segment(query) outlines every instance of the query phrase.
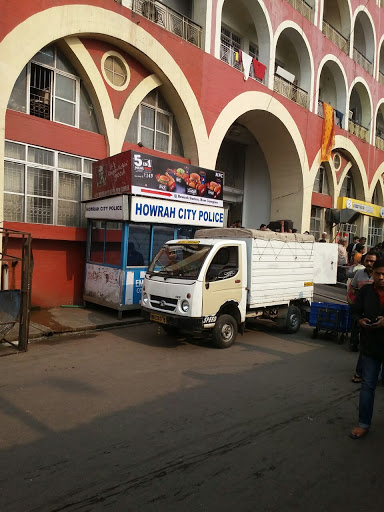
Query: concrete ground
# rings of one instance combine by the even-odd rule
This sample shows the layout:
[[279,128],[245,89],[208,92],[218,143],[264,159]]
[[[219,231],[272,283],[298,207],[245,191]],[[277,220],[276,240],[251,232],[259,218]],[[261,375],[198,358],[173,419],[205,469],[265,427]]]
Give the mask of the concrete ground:
[[374,512],[383,510],[382,472],[384,439],[384,386],[377,389],[373,427],[367,437],[356,442],[347,436],[357,418],[358,388],[351,380],[357,356],[327,337],[311,340],[311,328],[304,326],[297,335],[283,335],[272,326],[249,324],[246,334],[229,350],[218,350],[201,341],[168,339],[153,325],[144,324],[85,334],[54,336],[41,343],[31,343],[28,353],[0,358],[1,386],[0,431],[0,511],[5,512],[66,512],[83,511],[142,512],[249,511]]

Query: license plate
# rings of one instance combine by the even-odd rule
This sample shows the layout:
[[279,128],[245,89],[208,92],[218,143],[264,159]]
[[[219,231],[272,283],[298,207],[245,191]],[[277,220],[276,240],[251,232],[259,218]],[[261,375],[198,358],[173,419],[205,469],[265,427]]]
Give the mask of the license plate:
[[167,318],[164,316],[159,314],[151,313],[150,316],[150,320],[156,322],[164,324],[168,323],[167,322]]

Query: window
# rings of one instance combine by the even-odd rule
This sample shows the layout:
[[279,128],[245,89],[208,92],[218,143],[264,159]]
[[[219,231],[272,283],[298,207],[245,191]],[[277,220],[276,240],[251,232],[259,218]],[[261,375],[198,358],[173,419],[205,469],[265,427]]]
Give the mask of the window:
[[372,248],[383,241],[382,232],[383,221],[378,219],[375,219],[371,217],[369,217],[368,238],[368,246]]
[[320,166],[315,179],[313,191],[319,193],[329,195],[329,188],[327,175],[326,170],[323,166]]
[[319,207],[312,207],[311,210],[310,229],[310,233],[314,236],[316,241],[318,241],[321,237],[321,233],[323,232],[322,225],[322,219],[323,209]]
[[28,145],[6,141],[5,146],[4,181],[4,219],[8,221],[37,223],[79,227],[85,225],[84,210],[81,205],[82,200],[90,199],[91,195],[92,171],[92,160],[77,156]]
[[241,69],[240,63],[236,57],[236,55],[242,47],[242,42],[241,37],[236,34],[228,27],[222,26],[221,31],[220,59],[235,68]]
[[227,279],[232,278],[238,273],[238,247],[223,247],[217,252],[212,261],[207,271],[206,280],[210,282],[214,281]]
[[136,144],[139,142],[145,147],[157,150],[163,152],[183,156],[184,154],[180,135],[175,118],[166,102],[159,91],[155,90],[146,96],[134,114],[127,132],[125,140]]
[[355,194],[353,178],[350,172],[345,177],[340,192],[340,197],[344,197],[355,198]]
[[127,73],[126,66],[122,59],[116,55],[109,54],[104,62],[104,69],[107,80],[114,86],[121,87],[126,83],[128,74]]
[[89,96],[71,64],[56,46],[48,46],[37,53],[23,70],[17,80],[8,103],[8,108],[27,113],[40,118],[54,121],[64,124],[99,133],[96,116]]
[[[133,244],[134,250],[140,253],[144,262],[142,266],[148,266],[149,263],[151,238],[150,234],[151,228],[149,225],[139,224],[129,224],[129,244]],[[137,266],[136,264],[132,266]]]

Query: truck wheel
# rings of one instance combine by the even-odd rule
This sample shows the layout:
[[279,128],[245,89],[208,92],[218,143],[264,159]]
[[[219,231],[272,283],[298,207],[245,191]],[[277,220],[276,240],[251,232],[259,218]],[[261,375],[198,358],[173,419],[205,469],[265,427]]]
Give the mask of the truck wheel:
[[167,335],[170,336],[178,336],[179,332],[179,331],[176,327],[164,325],[163,324],[162,328]]
[[222,314],[217,320],[212,332],[213,339],[214,343],[217,348],[227,348],[231,346],[235,341],[237,335],[238,329],[237,323],[232,316],[227,314]]
[[288,309],[283,328],[284,328],[285,332],[292,334],[297,332],[299,330],[301,323],[301,312],[299,308],[295,306],[291,305]]

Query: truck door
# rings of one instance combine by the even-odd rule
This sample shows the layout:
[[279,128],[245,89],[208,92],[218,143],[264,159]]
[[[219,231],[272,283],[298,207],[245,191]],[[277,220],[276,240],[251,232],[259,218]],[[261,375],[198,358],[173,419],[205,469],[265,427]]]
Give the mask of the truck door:
[[242,276],[243,272],[240,264],[241,260],[239,256],[239,246],[224,246],[219,249],[214,256],[206,272],[203,290],[203,317],[216,315],[222,305],[230,300],[240,304],[242,297],[242,289],[246,284],[242,282]]

